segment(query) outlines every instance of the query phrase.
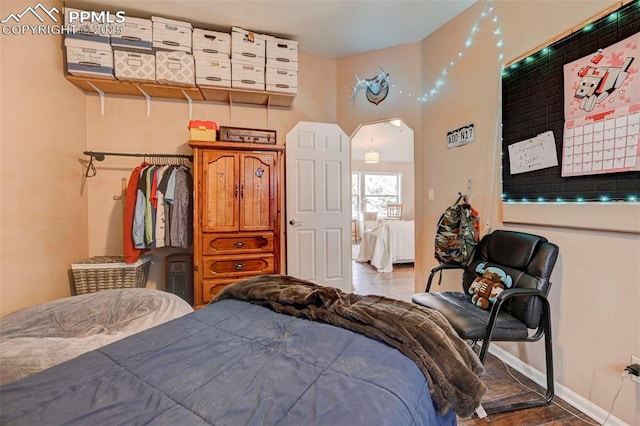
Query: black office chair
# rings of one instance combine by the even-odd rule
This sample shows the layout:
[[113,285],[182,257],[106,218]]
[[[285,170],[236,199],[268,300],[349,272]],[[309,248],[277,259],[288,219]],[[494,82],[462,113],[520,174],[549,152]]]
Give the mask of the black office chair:
[[[483,341],[479,357],[484,365],[490,341],[515,341],[534,342],[545,336],[546,370],[546,393],[542,398],[497,406],[491,406],[491,400],[485,409],[487,413],[497,413],[539,406],[548,405],[554,397],[554,384],[550,308],[547,297],[551,284],[549,280],[559,252],[558,247],[543,237],[526,233],[500,230],[496,230],[481,239],[470,262],[466,265],[441,264],[431,270],[424,293],[415,294],[411,299],[415,303],[439,311],[446,317],[461,337],[474,343]],[[499,294],[490,310],[481,309],[472,303],[469,287],[478,275],[476,269],[479,264],[484,262],[488,266],[498,267],[511,276],[513,285]],[[436,273],[451,269],[463,269],[462,284],[464,292],[444,292],[430,293],[432,281]],[[536,330],[531,335],[529,330]]]

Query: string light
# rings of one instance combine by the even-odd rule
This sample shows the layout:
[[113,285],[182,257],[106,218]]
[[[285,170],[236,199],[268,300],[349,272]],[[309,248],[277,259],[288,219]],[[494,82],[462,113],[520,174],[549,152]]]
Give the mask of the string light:
[[[444,67],[439,76],[434,80],[433,84],[420,95],[416,95],[416,99],[420,102],[426,102],[431,100],[439,93],[439,89],[443,87],[447,84],[447,77],[451,69],[456,66],[459,60],[464,57],[466,49],[471,48],[474,42],[475,37],[480,31],[481,21],[489,17],[494,25],[492,31],[493,35],[497,37],[496,45],[499,49],[503,47],[502,30],[499,24],[499,20],[491,4],[495,0],[486,0],[483,8],[477,21],[471,27],[463,45],[462,49],[455,54],[455,58],[449,62],[448,66]],[[397,90],[397,94],[403,94],[403,91],[396,87],[396,84],[391,84],[391,88]],[[498,55],[498,62],[502,64],[504,57],[501,51]]]
[[[582,196],[578,196],[574,199],[567,199],[562,197],[558,197],[549,200],[542,196],[537,197],[536,201],[540,203],[564,203],[564,204],[573,202],[576,203],[600,202],[607,203],[615,202],[630,203],[637,203],[640,198],[636,195],[630,195],[623,198],[613,198],[608,195],[602,195],[597,198],[586,198]],[[501,195],[501,199],[509,203],[514,203],[518,202],[525,203],[530,203],[531,201],[528,197],[523,197],[519,200],[508,196],[508,194],[504,193]]]

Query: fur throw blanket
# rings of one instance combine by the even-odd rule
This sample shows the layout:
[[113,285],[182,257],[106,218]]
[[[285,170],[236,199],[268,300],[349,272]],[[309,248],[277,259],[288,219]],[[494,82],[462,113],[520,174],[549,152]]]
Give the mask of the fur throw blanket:
[[460,338],[445,318],[439,312],[414,304],[380,296],[365,296],[343,292],[339,289],[317,285],[310,282],[283,275],[261,275],[227,286],[218,296],[216,300],[231,299],[241,300],[271,308],[276,312],[323,322],[353,331],[383,342],[397,349],[417,364],[427,379],[434,403],[441,414],[454,410],[461,417],[470,416],[479,405],[486,388],[478,376],[485,371],[477,356],[465,341]]

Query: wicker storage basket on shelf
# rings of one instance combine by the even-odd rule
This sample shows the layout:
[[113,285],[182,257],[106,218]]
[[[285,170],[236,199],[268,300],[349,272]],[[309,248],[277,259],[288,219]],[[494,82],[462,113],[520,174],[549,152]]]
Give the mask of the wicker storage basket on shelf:
[[77,294],[83,294],[102,290],[122,288],[145,287],[147,282],[152,256],[148,255],[140,258],[137,262],[129,264],[125,263],[123,256],[97,256],[84,260],[72,263],[72,270]]

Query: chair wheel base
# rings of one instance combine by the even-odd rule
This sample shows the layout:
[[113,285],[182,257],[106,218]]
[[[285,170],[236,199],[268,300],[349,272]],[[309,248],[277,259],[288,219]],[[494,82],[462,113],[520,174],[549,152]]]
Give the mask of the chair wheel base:
[[516,411],[530,408],[547,406],[552,402],[554,395],[545,395],[543,398],[521,402],[501,404],[500,399],[483,402],[482,405],[487,415]]

